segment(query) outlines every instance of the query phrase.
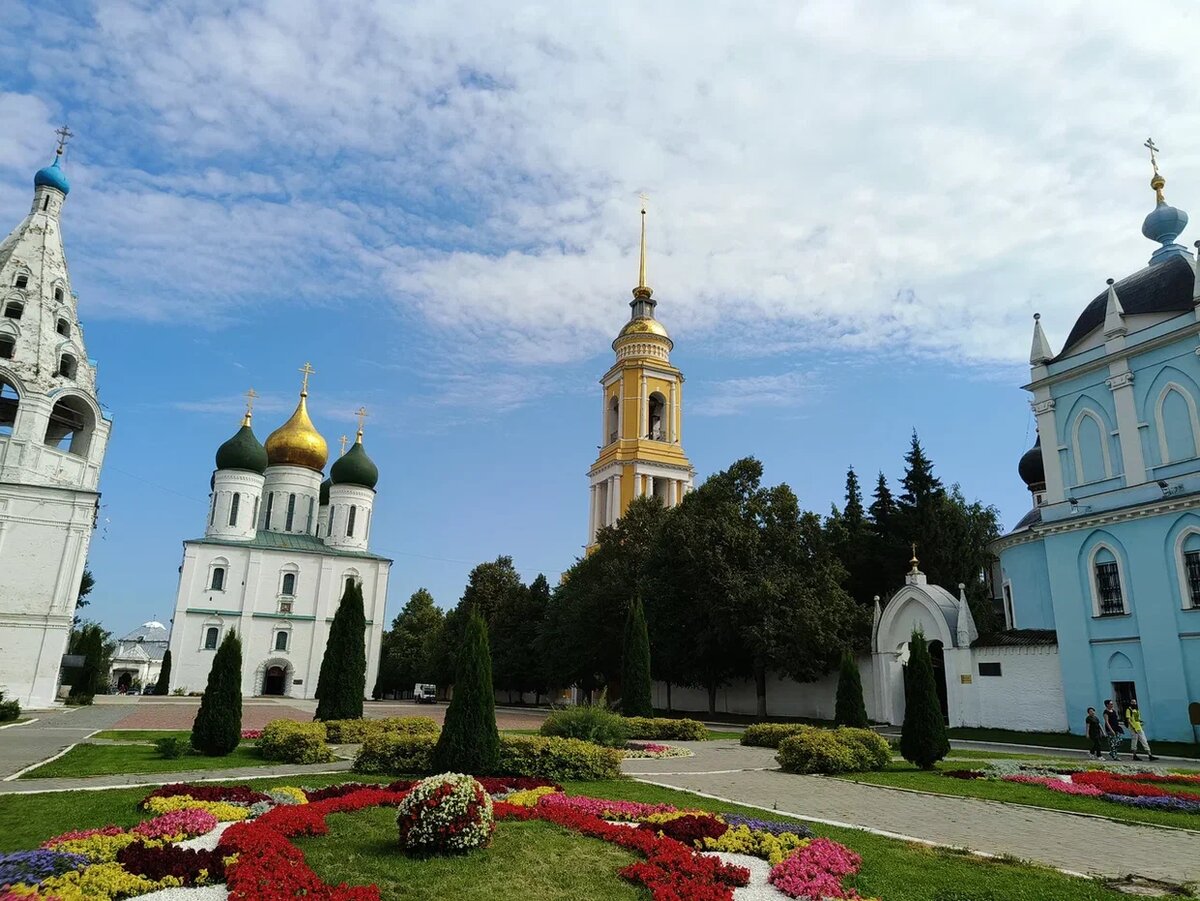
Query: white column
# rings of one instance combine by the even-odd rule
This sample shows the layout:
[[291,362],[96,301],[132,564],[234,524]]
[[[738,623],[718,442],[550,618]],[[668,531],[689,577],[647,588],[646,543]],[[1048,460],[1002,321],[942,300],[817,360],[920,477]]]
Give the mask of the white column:
[[648,432],[648,407],[647,384],[646,377],[643,371],[640,377],[640,387],[638,401],[639,406],[638,421],[638,437],[642,439]]
[[646,494],[650,496],[654,496],[654,477],[650,475],[647,475],[646,480]]
[[667,507],[674,507],[677,502],[677,495],[678,481],[673,479],[668,482],[668,490]]
[[608,400],[606,388],[602,388],[602,424],[601,447],[607,446],[608,442]]
[[619,386],[618,421],[618,439],[626,437],[624,433],[624,420],[626,412],[625,381],[623,373],[620,377]]
[[1046,484],[1046,503],[1063,502],[1066,498],[1062,469],[1054,399],[1050,397],[1048,388],[1039,388],[1031,405],[1037,420],[1038,432],[1042,439],[1042,453]]
[[1134,375],[1129,369],[1128,360],[1123,358],[1110,364],[1110,376],[1105,382],[1113,393],[1119,439],[1122,455],[1124,476],[1126,486],[1138,485],[1146,481],[1146,470],[1137,422],[1137,416],[1132,387]]
[[675,441],[677,428],[676,425],[677,415],[676,392],[676,384],[673,380],[670,385],[669,394],[669,402],[666,431],[666,441],[671,442]]
[[677,385],[675,399],[676,409],[675,413],[676,417],[676,426],[675,437],[676,443],[682,444],[682,377]]
[[598,509],[598,496],[599,486],[593,483],[590,487],[590,493],[588,539],[588,544],[594,543],[597,531]]
[[615,523],[621,514],[621,475],[618,473],[612,477],[613,507],[613,511],[612,522]]

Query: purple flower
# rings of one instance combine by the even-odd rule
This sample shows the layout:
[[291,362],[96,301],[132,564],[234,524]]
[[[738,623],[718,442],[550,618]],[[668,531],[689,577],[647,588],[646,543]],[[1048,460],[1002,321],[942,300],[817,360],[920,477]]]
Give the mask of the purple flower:
[[1107,793],[1101,796],[1104,800],[1138,808],[1152,810],[1174,811],[1186,813],[1200,813],[1200,801],[1172,796],[1134,796],[1111,794]]
[[769,833],[776,836],[786,832],[792,833],[802,838],[814,836],[812,831],[802,824],[797,822],[768,821],[739,814],[724,813],[719,816],[731,827],[746,825],[750,830]]
[[41,849],[36,850],[0,853],[0,888],[6,888],[19,883],[35,885],[47,878],[73,870],[81,869],[88,864],[88,860],[84,855]]

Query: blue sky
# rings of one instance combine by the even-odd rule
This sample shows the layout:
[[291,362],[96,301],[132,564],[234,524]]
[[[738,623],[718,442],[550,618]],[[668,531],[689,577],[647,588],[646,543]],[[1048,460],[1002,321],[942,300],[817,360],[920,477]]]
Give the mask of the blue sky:
[[650,281],[686,377],[684,443],[701,477],[748,453],[763,459],[769,481],[787,481],[813,510],[839,500],[846,466],[898,478],[910,430],[916,426],[940,473],[1014,522],[1030,504],[1015,463],[1033,439],[1024,382],[1033,311],[1040,311],[1055,347],[1105,280],[1140,268],[1153,248],[1137,231],[1152,202],[1143,140],[1155,135],[1171,201],[1185,210],[1200,193],[1200,107],[1190,100],[1200,79],[1200,16],[1192,4],[1166,4],[1151,18],[1119,3],[753,3],[567,4],[208,2],[13,3],[0,38],[0,228],[14,226],[27,209],[32,173],[52,158],[54,127],[66,120],[76,134],[66,161],[73,187],[63,218],[68,256],[103,402],[115,418],[91,563],[98,582],[90,612],[118,634],[149,618],[170,616],[183,540],[202,533],[213,451],[236,428],[245,389],[261,393],[255,424],[261,439],[289,414],[303,361],[313,361],[312,414],[333,448],[361,403],[371,409],[366,444],[382,471],[372,547],[395,558],[389,616],[422,584],[446,607],[456,601],[471,565],[507,552],[527,577],[568,567],[586,538],[587,469],[596,451],[598,389],[636,277],[637,193],[650,193]]

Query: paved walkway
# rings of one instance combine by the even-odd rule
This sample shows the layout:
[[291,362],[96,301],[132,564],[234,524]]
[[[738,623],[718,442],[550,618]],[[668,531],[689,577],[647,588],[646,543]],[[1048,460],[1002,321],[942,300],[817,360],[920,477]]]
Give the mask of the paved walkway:
[[164,773],[102,776],[69,778],[21,779],[0,783],[0,795],[55,791],[95,790],[142,785],[154,785],[193,782],[237,780],[279,777],[300,777],[333,772],[349,772],[351,760],[338,760],[328,764],[260,766]]
[[741,747],[730,741],[683,744],[698,752],[694,758],[626,761],[624,772],[645,781],[725,798],[798,816],[893,833],[994,854],[1006,854],[1071,871],[1113,877],[1132,874],[1174,883],[1200,881],[1200,833],[1136,825],[977,799],[913,793],[830,778],[787,774],[776,769],[773,750]]
[[56,754],[72,744],[80,741],[93,731],[110,728],[127,714],[128,710],[112,706],[91,706],[93,707],[61,708],[48,711],[30,711],[26,714],[37,721],[13,726],[0,730],[0,779]]

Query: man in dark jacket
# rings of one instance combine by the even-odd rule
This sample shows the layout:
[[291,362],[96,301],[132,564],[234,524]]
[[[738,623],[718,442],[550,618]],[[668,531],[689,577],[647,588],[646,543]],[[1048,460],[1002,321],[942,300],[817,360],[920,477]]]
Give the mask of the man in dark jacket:
[[1120,721],[1120,716],[1115,706],[1114,701],[1110,699],[1105,701],[1104,720],[1104,729],[1109,741],[1109,756],[1114,761],[1119,759],[1118,750],[1124,731]]

